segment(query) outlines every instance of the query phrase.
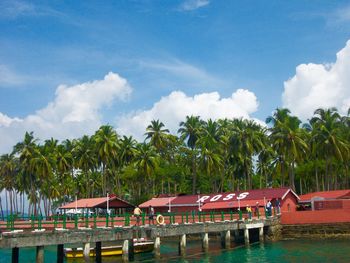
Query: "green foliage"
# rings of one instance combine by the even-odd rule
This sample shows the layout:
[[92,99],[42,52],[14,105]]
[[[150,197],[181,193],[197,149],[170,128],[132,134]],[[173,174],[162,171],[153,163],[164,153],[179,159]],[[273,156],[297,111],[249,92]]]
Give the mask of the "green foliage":
[[[153,120],[146,130],[144,142],[140,143],[130,136],[120,137],[111,125],[102,125],[93,136],[83,136],[77,139],[60,142],[52,138],[40,144],[32,132],[26,132],[22,141],[15,145],[12,153],[0,155],[0,182],[1,190],[6,190],[6,210],[24,214],[23,199],[26,194],[31,205],[28,214],[48,213],[63,203],[79,198],[103,196],[108,192],[115,193],[133,203],[139,203],[159,194],[198,193],[221,192],[257,188],[289,186],[300,193],[311,191],[349,188],[350,132],[350,116],[340,116],[336,109],[316,109],[313,119],[304,124],[287,109],[278,109],[266,119],[269,128],[261,126],[253,121],[241,119],[202,120],[197,116],[189,116],[179,124],[178,136],[170,134],[161,120]],[[44,211],[40,211],[39,203],[44,203]],[[21,203],[17,204],[19,194]]]

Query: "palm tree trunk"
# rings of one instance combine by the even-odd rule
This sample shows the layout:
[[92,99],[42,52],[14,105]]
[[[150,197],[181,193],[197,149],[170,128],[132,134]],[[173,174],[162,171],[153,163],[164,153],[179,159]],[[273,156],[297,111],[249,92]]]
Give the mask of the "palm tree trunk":
[[1,216],[2,220],[4,220],[4,213],[3,212],[2,199],[0,195],[0,202]]
[[5,190],[5,196],[6,210],[6,214],[8,214],[8,203],[7,190]]
[[192,149],[192,194],[196,194],[196,181],[197,177],[196,172],[196,159],[194,149]]
[[319,190],[319,185],[318,172],[318,168],[316,163],[315,171],[316,185],[316,189],[317,193]]

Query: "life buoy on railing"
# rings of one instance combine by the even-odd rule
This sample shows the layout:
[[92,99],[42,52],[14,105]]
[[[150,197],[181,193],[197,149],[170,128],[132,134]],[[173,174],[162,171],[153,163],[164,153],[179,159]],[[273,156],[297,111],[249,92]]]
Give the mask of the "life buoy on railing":
[[156,221],[157,223],[161,225],[164,224],[164,217],[163,216],[159,214],[158,216],[157,214]]

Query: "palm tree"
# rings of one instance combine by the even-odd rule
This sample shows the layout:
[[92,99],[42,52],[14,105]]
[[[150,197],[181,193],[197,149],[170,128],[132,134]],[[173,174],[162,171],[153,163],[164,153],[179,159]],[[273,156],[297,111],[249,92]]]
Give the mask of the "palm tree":
[[32,168],[33,168],[32,161],[39,153],[39,151],[36,143],[38,139],[34,139],[33,132],[26,132],[23,141],[18,143],[14,147],[14,153],[19,155],[19,159],[20,171],[19,171],[22,177],[21,180],[22,184],[26,186],[26,191],[28,194],[30,206],[29,205],[28,213],[31,214],[31,204],[34,209],[34,215],[37,211],[37,189],[36,184],[38,179]]
[[297,161],[301,160],[302,155],[305,154],[308,149],[308,145],[304,139],[303,132],[300,128],[301,121],[297,117],[289,115],[290,111],[287,109],[277,109],[273,116],[268,117],[266,121],[268,124],[271,123],[274,125],[269,130],[273,148],[278,154],[278,160],[280,163],[281,171],[282,187],[284,183],[284,164],[286,166],[289,178],[289,186],[295,191],[295,184],[294,180],[295,174],[295,166]]
[[182,141],[183,140],[187,140],[187,146],[190,147],[191,151],[192,167],[192,194],[196,194],[197,185],[197,181],[196,160],[197,153],[196,151],[197,145],[197,141],[199,137],[200,129],[202,122],[199,117],[200,116],[186,116],[186,121],[184,122],[180,122],[180,127],[178,131],[178,133],[180,133]]
[[[16,180],[16,171],[18,168],[14,154],[5,154],[0,156],[0,174],[2,189],[5,189],[6,191],[5,195],[6,199],[6,204],[8,203],[7,198],[7,194],[9,195],[10,211],[11,214],[15,213],[14,212],[14,200],[15,196]],[[1,212],[2,210],[2,203],[1,205]],[[3,214],[2,212],[2,216],[3,218]]]
[[256,124],[254,121],[239,119],[234,119],[232,125],[232,134],[230,139],[232,148],[235,152],[236,158],[242,165],[242,169],[240,169],[244,172],[245,184],[245,188],[252,189],[252,178],[253,160],[253,156],[257,155],[264,147],[264,132],[260,125]]
[[[82,171],[82,173],[86,179],[85,181],[86,197],[93,197],[91,196],[90,187],[90,173],[95,169],[97,165],[97,161],[96,152],[94,148],[93,147],[93,141],[90,137],[85,135],[80,139],[76,141],[76,144],[73,150],[73,156],[76,167]],[[77,174],[74,174],[74,178],[76,181],[76,193],[78,190],[78,178]],[[73,193],[74,197],[75,193]]]
[[[136,146],[136,152],[134,162],[134,164],[136,168],[144,177],[148,182],[152,181],[151,177],[159,161],[158,160],[158,156],[156,152],[154,147],[152,145],[145,143],[141,143]],[[155,194],[154,183],[154,179],[153,182],[153,194]],[[146,182],[146,186],[150,187],[150,184]]]
[[153,145],[161,154],[161,150],[165,147],[167,140],[166,141],[166,136],[169,132],[169,130],[168,129],[164,129],[164,124],[158,120],[152,120],[150,125],[147,126],[145,136],[146,134],[146,140],[150,139],[150,144]]
[[[326,175],[326,182],[327,190],[332,189],[331,178],[333,171],[332,158],[336,158],[342,162],[343,162],[345,157],[349,150],[348,146],[342,137],[342,127],[341,118],[336,108],[332,108],[326,109],[318,108],[314,113],[314,117],[310,120],[310,124],[314,126],[316,129],[315,133],[312,139],[316,141],[318,149],[320,149],[322,154],[326,161],[325,165]],[[334,176],[333,181],[335,187],[337,187],[337,176]]]
[[105,196],[107,192],[107,173],[108,169],[112,170],[113,168],[114,161],[117,160],[117,156],[119,147],[118,140],[118,136],[116,132],[111,125],[102,125],[99,129],[94,135],[95,147],[96,147],[98,160],[102,167],[102,194]]

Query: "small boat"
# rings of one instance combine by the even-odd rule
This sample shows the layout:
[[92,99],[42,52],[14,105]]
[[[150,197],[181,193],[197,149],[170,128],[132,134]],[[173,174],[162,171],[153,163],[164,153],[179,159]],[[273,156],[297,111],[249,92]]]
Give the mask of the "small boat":
[[[154,242],[150,241],[134,241],[134,251],[135,255],[137,253],[150,252],[153,250],[154,246]],[[115,256],[122,255],[122,247],[121,245],[118,245],[114,246],[103,246],[101,249],[101,256]],[[65,248],[64,250],[66,258],[82,258],[84,257],[83,252],[83,248],[79,247],[77,248]],[[95,249],[96,248],[91,248],[90,251],[90,257],[94,257],[96,256]]]

